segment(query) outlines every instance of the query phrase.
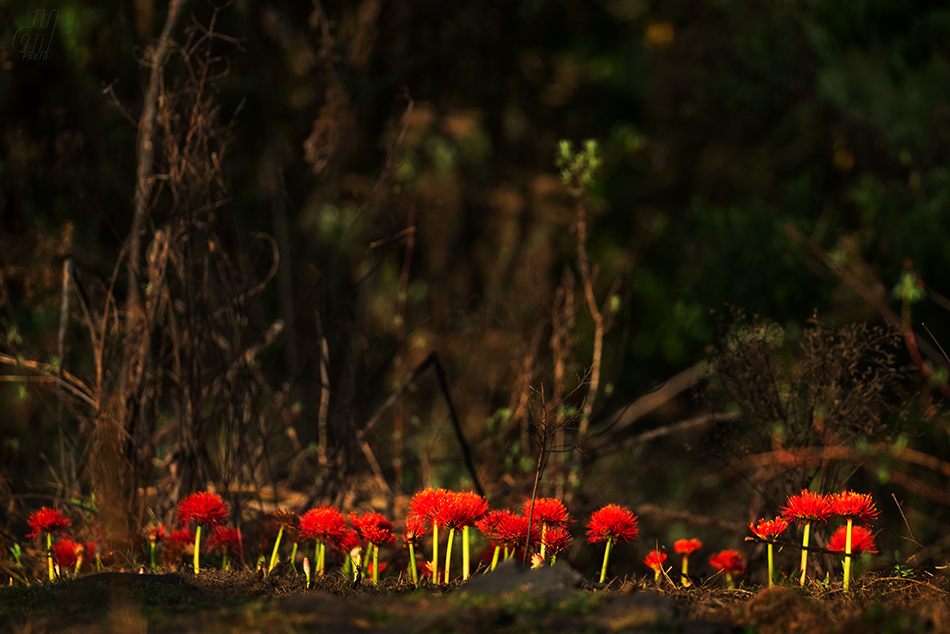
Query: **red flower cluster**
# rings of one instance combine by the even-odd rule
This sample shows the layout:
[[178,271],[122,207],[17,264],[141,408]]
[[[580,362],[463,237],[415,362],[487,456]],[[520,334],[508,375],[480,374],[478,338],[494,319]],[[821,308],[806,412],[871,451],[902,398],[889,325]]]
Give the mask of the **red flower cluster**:
[[858,519],[865,524],[869,524],[871,520],[876,519],[880,514],[875,505],[870,494],[860,494],[853,491],[848,491],[832,495],[830,499],[831,513],[846,518],[850,517]]
[[571,545],[573,539],[569,531],[563,526],[551,526],[544,531],[542,537],[542,542],[546,550],[550,556],[556,556]]
[[95,544],[92,542],[85,544],[73,541],[70,537],[64,537],[52,546],[53,556],[62,569],[69,571],[75,568],[81,557],[85,563],[91,562],[95,556]]
[[[878,552],[871,532],[863,526],[859,525],[852,526],[852,553],[868,552],[874,554]],[[846,552],[847,526],[841,526],[832,535],[828,544],[828,549],[832,551],[841,552]]]
[[[524,546],[528,537],[528,527],[529,521],[527,517],[515,514],[508,510],[492,510],[485,514],[475,525],[481,532],[494,542],[511,550],[516,550]],[[531,527],[530,545],[538,545],[541,540],[541,532],[538,524],[534,523]]]
[[441,526],[458,530],[472,525],[488,512],[488,504],[486,500],[477,494],[468,492],[448,492],[447,496],[440,505],[433,521]]
[[221,497],[216,494],[208,492],[197,492],[188,496],[179,502],[177,512],[180,526],[185,526],[192,523],[202,526],[215,526],[227,519],[229,512]]
[[655,571],[660,572],[668,555],[657,550],[652,550],[644,560],[644,563]]
[[[565,526],[569,521],[569,515],[567,509],[561,501],[555,498],[539,498],[534,500],[533,513],[533,521],[549,526],[556,525]],[[524,502],[522,514],[526,516],[531,516],[532,510],[532,501],[529,499]]]
[[342,549],[341,543],[347,532],[346,521],[341,512],[333,506],[321,506],[309,510],[300,517],[298,525],[298,536],[300,541],[317,541]]
[[233,558],[243,558],[245,551],[245,545],[243,537],[239,529],[221,526],[217,526],[212,533],[207,542],[208,547],[211,551],[215,551]]
[[395,541],[395,537],[393,533],[394,528],[393,523],[386,518],[382,514],[374,512],[370,512],[359,515],[352,513],[350,515],[350,520],[359,536],[378,547],[387,547]]
[[149,526],[146,532],[146,537],[150,543],[155,543],[161,541],[164,537],[167,529],[165,524],[160,524],[158,525],[153,525]]
[[167,541],[180,546],[186,546],[195,542],[195,535],[193,531],[187,528],[180,529],[171,531],[168,535]]
[[675,553],[686,556],[688,556],[702,547],[702,542],[698,539],[692,538],[694,539],[684,539],[676,540],[673,545]]
[[412,514],[425,518],[429,523],[440,523],[438,517],[442,509],[447,503],[453,493],[444,489],[433,489],[430,487],[420,491],[415,494],[410,502],[410,509]]
[[770,520],[760,519],[756,525],[749,524],[750,529],[758,538],[768,541],[774,541],[783,532],[789,527],[789,521],[781,517]]
[[406,517],[406,525],[404,533],[404,541],[408,544],[416,545],[419,538],[425,535],[430,529],[428,522],[423,517],[411,514]]
[[610,540],[614,542],[635,540],[638,534],[637,516],[630,510],[615,504],[608,504],[592,514],[587,524],[587,541],[591,543],[602,542]]
[[743,574],[746,570],[746,564],[742,555],[736,551],[726,549],[710,557],[709,564],[717,570],[722,571],[728,574]]
[[789,520],[796,520],[804,522],[819,521],[825,521],[832,513],[831,502],[826,496],[803,489],[799,495],[788,497],[788,505],[782,509],[782,515]]
[[27,538],[32,538],[44,533],[51,533],[54,531],[71,526],[71,521],[64,517],[58,510],[46,507],[44,507],[39,510],[32,512],[29,519],[29,524],[32,530],[31,532],[27,534]]

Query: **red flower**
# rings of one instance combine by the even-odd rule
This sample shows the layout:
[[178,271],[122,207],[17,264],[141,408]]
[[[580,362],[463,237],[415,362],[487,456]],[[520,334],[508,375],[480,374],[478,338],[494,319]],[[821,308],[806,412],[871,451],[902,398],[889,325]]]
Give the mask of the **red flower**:
[[789,527],[789,521],[781,517],[777,517],[771,520],[760,519],[756,525],[749,524],[750,529],[758,538],[768,541],[775,541],[781,533]]
[[218,494],[207,492],[196,492],[180,501],[177,510],[179,523],[182,527],[193,522],[200,526],[215,526],[225,520],[229,514],[228,508]]
[[46,507],[42,507],[39,511],[32,512],[29,519],[29,524],[32,530],[27,536],[27,538],[32,538],[44,533],[52,533],[53,531],[71,526],[71,521],[64,517],[58,510]]
[[[52,546],[53,556],[61,567],[70,571],[74,569],[80,557],[84,556],[86,549],[83,544],[74,541],[68,537],[65,536]],[[94,555],[94,546],[93,548],[93,557]]]
[[389,546],[395,539],[393,532],[394,524],[381,514],[374,512],[369,512],[358,516],[355,512],[350,514],[350,520],[360,536],[376,546]]
[[694,539],[682,539],[674,541],[674,551],[678,554],[688,556],[702,547],[702,542],[698,539],[692,538]]
[[152,525],[147,528],[146,536],[150,543],[154,543],[160,541],[164,538],[167,529],[165,524],[158,525]]
[[442,508],[453,494],[452,492],[440,488],[435,490],[430,487],[416,493],[410,502],[410,507],[412,514],[420,516],[433,523],[438,523],[436,519]]
[[657,572],[661,571],[665,561],[667,559],[667,555],[657,550],[652,550],[644,560],[645,564]]
[[429,526],[424,517],[411,514],[406,517],[406,525],[404,533],[404,541],[408,544],[416,545],[419,538],[425,535],[429,531]]
[[[553,525],[565,525],[569,522],[569,517],[567,509],[561,501],[555,498],[539,498],[534,500],[533,515],[534,521],[550,526]],[[526,516],[530,516],[532,511],[532,501],[529,499],[524,502],[522,514]]]
[[494,541],[513,551],[524,547],[527,540],[529,545],[540,545],[541,535],[540,527],[536,524],[532,524],[529,540],[529,519],[521,515],[517,515],[506,510],[503,515],[499,516],[497,523],[494,529],[496,534]]
[[638,534],[637,517],[632,511],[615,504],[608,504],[592,514],[587,525],[587,542],[593,543],[611,540],[615,542],[620,541],[630,541],[636,539]]
[[825,521],[832,513],[830,501],[826,496],[803,489],[799,495],[788,497],[788,505],[782,509],[782,515],[789,520],[797,520],[805,522],[818,521]]
[[468,492],[450,492],[438,510],[433,521],[441,526],[458,530],[472,525],[488,511],[488,504],[486,500],[477,494]]
[[491,540],[497,543],[503,542],[500,536],[500,525],[514,514],[509,510],[490,510],[480,519],[475,523],[476,527],[487,537]]
[[743,574],[746,570],[746,564],[742,555],[734,550],[724,550],[710,557],[709,561],[710,565],[719,571],[722,571],[728,574]]
[[543,533],[542,538],[542,542],[546,550],[551,556],[555,556],[562,551],[571,545],[573,539],[569,531],[563,526],[558,525],[548,527]]
[[216,551],[233,558],[243,558],[245,550],[245,545],[242,534],[239,529],[221,526],[217,526],[212,533],[207,542],[208,548],[212,551]]
[[352,550],[360,545],[360,534],[355,530],[351,529],[347,529],[339,539],[339,541],[332,544],[345,554],[349,554]]
[[317,541],[339,547],[339,542],[343,539],[347,531],[346,520],[338,509],[332,506],[322,506],[309,510],[300,517],[299,522],[298,534],[301,541]]
[[[878,552],[875,545],[872,533],[866,527],[859,525],[852,526],[852,553],[868,552],[874,554]],[[847,526],[840,526],[830,538],[828,545],[828,550],[839,552],[846,552]]]
[[193,531],[188,528],[180,529],[171,531],[168,536],[168,541],[180,546],[186,546],[195,542],[195,535]]
[[860,494],[853,491],[848,491],[832,495],[830,500],[831,506],[831,513],[838,516],[856,518],[865,524],[869,524],[871,520],[876,519],[880,513],[876,508],[870,494]]

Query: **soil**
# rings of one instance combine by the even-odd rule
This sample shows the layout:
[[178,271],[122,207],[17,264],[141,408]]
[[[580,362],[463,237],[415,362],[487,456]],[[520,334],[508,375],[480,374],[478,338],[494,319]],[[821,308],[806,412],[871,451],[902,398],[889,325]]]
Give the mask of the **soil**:
[[767,590],[746,586],[732,591],[713,585],[681,588],[663,580],[659,586],[651,579],[600,584],[588,583],[566,565],[534,571],[508,564],[489,574],[474,576],[469,582],[440,586],[424,584],[418,589],[403,581],[383,580],[377,587],[365,580],[357,587],[337,573],[319,580],[308,591],[303,577],[292,574],[260,577],[252,572],[203,571],[197,576],[184,573],[160,575],[104,572],[61,583],[0,588],[0,631],[29,633],[156,632],[374,632],[386,633],[577,632],[677,632],[685,634],[711,634],[721,632],[795,633],[800,632],[950,632],[950,600],[944,577],[917,570],[902,576],[868,572],[847,592],[814,584],[806,588],[779,586]]

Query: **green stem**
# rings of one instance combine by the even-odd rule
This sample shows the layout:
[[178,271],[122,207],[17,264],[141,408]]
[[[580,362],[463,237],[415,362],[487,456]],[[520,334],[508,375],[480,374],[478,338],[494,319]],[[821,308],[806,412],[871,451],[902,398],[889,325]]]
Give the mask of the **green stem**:
[[228,570],[229,564],[229,560],[228,556],[225,552],[222,556],[222,570]]
[[470,573],[470,554],[469,531],[469,527],[465,526],[463,529],[463,580],[468,580]]
[[599,581],[600,583],[604,583],[606,576],[608,562],[612,544],[612,538],[608,538],[606,545],[603,561],[601,573]]
[[432,563],[432,578],[433,584],[438,585],[439,581],[438,572],[439,564],[438,531],[439,527],[437,523],[433,523],[433,544],[432,548],[433,552]]
[[295,564],[296,560],[296,556],[298,549],[298,542],[294,542],[292,550],[291,561],[293,570],[296,576],[296,568]]
[[281,525],[273,548],[268,568],[268,574],[273,570],[277,563],[277,559],[279,546],[281,540],[284,527],[285,526]]
[[691,584],[688,579],[688,555],[683,555],[682,559],[681,574],[681,582],[682,586],[687,587]]
[[194,553],[193,558],[193,562],[194,572],[196,576],[199,574],[200,566],[199,568],[200,550],[201,526],[199,523],[196,530]]
[[419,582],[416,562],[414,550],[414,544],[411,542],[409,542],[408,547],[409,548],[410,564],[411,573],[414,586],[417,587]]
[[151,541],[150,544],[151,566],[153,571],[157,570],[156,559],[155,557],[156,553],[156,545],[155,541]]
[[455,529],[450,527],[446,550],[445,567],[445,584],[450,583],[450,570],[452,551]]
[[807,560],[810,530],[810,522],[807,522],[804,527],[803,542],[803,546],[801,558],[801,567],[800,586],[804,586],[807,568]]
[[373,569],[372,580],[374,585],[378,585],[379,569],[378,556],[379,550],[379,546],[369,542],[369,548],[372,552],[373,564]]
[[47,548],[48,568],[49,580],[52,582],[54,579],[54,570],[52,552],[52,542],[51,533],[47,532]]
[[315,554],[316,566],[315,576],[323,576],[325,567],[325,544],[322,542],[316,542],[316,550]]
[[494,570],[497,565],[499,558],[501,547],[496,544],[494,551],[490,569]]
[[845,552],[844,569],[843,590],[845,592],[849,592],[851,568],[852,540],[852,531],[853,519],[849,516],[847,519],[846,545]]
[[768,583],[770,588],[774,586],[773,575],[774,564],[773,547],[773,543],[769,542],[767,546],[768,568]]
[[540,553],[542,561],[546,561],[546,552],[545,543],[547,524],[542,522],[542,537],[541,542]]
[[735,585],[733,580],[733,576],[731,572],[726,572],[726,577],[727,585],[728,589],[733,590],[735,589]]

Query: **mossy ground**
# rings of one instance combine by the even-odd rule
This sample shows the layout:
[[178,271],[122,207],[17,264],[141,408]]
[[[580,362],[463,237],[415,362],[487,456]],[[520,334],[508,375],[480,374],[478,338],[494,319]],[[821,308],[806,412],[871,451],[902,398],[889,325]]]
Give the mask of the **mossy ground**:
[[605,589],[591,586],[540,594],[518,591],[494,595],[470,594],[462,584],[417,589],[399,580],[383,580],[378,587],[365,583],[356,588],[340,575],[330,575],[307,590],[302,576],[257,577],[253,572],[208,571],[199,574],[135,575],[124,573],[101,573],[62,583],[0,588],[0,632],[171,632],[338,632],[342,631],[467,633],[486,632],[672,632],[689,633],[734,632],[788,633],[803,632],[950,632],[950,599],[944,578],[921,572],[909,577],[870,573],[858,580],[847,595],[838,588],[813,585],[805,589],[780,585],[771,589],[744,587],[730,591],[717,586],[684,588],[644,581],[616,581]]

